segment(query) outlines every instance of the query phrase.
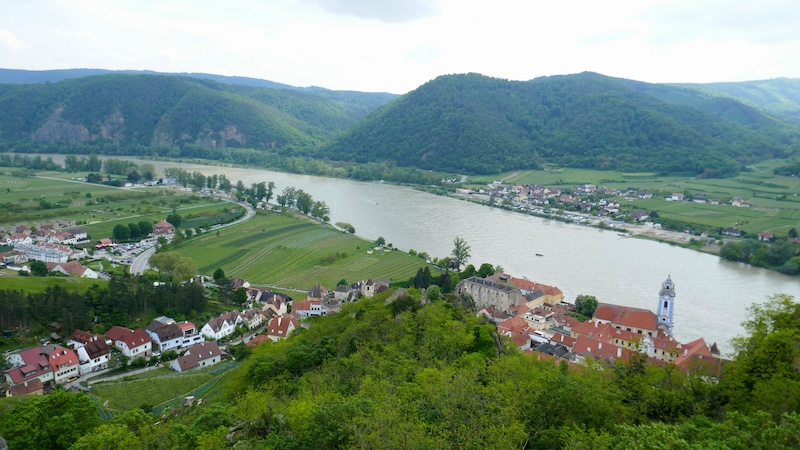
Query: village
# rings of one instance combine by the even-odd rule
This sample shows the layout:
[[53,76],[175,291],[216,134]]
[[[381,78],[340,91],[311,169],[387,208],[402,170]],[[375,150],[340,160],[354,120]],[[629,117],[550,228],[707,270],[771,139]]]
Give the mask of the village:
[[[742,238],[746,234],[737,226],[723,227],[713,232],[706,230],[696,232],[688,227],[670,230],[676,233],[671,235],[659,220],[658,214],[646,209],[621,208],[621,202],[634,202],[654,198],[655,192],[629,187],[621,190],[587,183],[571,189],[539,185],[508,185],[495,181],[484,188],[475,189],[459,188],[455,192],[457,196],[495,206],[507,207],[541,216],[577,223],[618,229],[627,232],[647,235],[673,241],[686,243],[692,238],[709,243],[713,243],[724,237]],[[724,200],[704,194],[662,193],[660,198],[667,202],[680,202],[715,205],[727,205],[739,208],[751,208],[753,204],[735,196]],[[773,242],[777,237],[773,231],[763,230],[756,236],[761,242]],[[800,238],[789,236],[787,241],[800,244]]]
[[[252,347],[285,339],[299,328],[313,326],[312,317],[339,313],[343,304],[370,297],[389,290],[389,281],[369,279],[351,284],[342,284],[330,290],[318,283],[309,290],[303,300],[295,300],[285,294],[254,286],[241,278],[232,278],[233,289],[244,291],[247,299],[242,310],[231,310],[211,318],[202,327],[188,321],[181,322],[165,316],[156,318],[145,327],[133,329],[115,326],[102,335],[82,330],[72,330],[66,339],[61,339],[59,324],[50,324],[53,331],[50,339],[38,346],[7,353],[6,360],[12,367],[4,371],[6,396],[15,396],[46,393],[56,385],[67,384],[79,388],[76,382],[100,375],[120,366],[144,367],[148,364],[165,362],[175,373],[212,366],[232,357],[231,346],[241,344]],[[600,369],[630,360],[639,354],[652,364],[673,364],[683,372],[699,370],[712,374],[720,372],[723,361],[715,343],[708,345],[702,338],[682,344],[673,338],[673,313],[676,302],[675,285],[668,276],[654,296],[658,312],[599,302],[589,319],[582,321],[574,304],[565,302],[559,288],[497,272],[484,278],[472,277],[463,280],[456,286],[455,295],[471,301],[476,315],[496,325],[497,332],[508,345],[539,359],[547,359]],[[404,293],[404,288],[398,288],[387,302]],[[208,285],[204,277],[195,277],[190,281]]]

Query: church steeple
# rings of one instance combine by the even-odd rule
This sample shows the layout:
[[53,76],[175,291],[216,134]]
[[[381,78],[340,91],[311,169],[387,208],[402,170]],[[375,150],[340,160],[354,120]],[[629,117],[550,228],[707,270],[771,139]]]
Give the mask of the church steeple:
[[657,310],[657,323],[659,328],[664,329],[667,334],[671,336],[673,331],[673,316],[675,297],[675,287],[669,275],[668,277],[663,283],[659,295],[659,302]]

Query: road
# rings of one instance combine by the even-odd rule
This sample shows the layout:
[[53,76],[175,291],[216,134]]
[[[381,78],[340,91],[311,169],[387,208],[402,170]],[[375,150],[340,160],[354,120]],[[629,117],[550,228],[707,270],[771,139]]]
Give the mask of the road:
[[[130,267],[130,273],[134,275],[139,275],[143,274],[145,270],[149,268],[149,258],[155,253],[156,249],[155,247],[151,247],[134,258]],[[242,223],[254,217],[256,212],[254,208],[248,204],[238,203],[237,204],[246,208],[246,213],[243,217],[233,222],[226,224],[212,226],[209,231],[217,230]]]

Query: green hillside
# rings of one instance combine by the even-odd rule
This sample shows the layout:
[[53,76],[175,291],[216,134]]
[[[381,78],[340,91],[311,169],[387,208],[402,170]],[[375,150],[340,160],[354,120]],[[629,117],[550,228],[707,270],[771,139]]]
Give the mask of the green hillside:
[[729,82],[698,84],[690,84],[678,85],[714,95],[731,98],[736,100],[791,120],[800,120],[800,79],[780,78],[776,79],[739,82]]
[[69,146],[91,143],[103,143],[120,146],[138,145],[145,146],[180,147],[192,145],[207,149],[222,148],[256,148],[288,153],[309,149],[326,141],[381,103],[391,99],[390,94],[352,93],[340,91],[276,89],[226,84],[204,79],[176,76],[111,74],[63,80],[57,83],[0,85],[0,144],[24,148],[32,144]]
[[632,171],[687,172],[715,176],[734,173],[744,164],[763,159],[785,156],[792,151],[797,132],[785,124],[754,109],[725,99],[706,98],[685,90],[672,89],[670,95],[655,95],[629,82],[591,73],[546,77],[524,82],[495,79],[476,74],[442,76],[373,112],[319,151],[318,156],[359,162],[394,160],[397,164],[464,173],[493,173],[508,170],[536,168],[546,162],[565,166]]

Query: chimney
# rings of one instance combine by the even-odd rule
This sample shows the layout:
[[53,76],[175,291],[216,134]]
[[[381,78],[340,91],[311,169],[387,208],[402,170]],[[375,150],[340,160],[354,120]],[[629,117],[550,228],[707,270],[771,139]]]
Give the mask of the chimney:
[[598,345],[598,349],[602,349],[602,342],[599,342]]
[[622,356],[622,349],[621,347],[617,347],[617,358],[621,358]]
[[596,329],[598,326],[598,322],[596,321],[594,323]]

